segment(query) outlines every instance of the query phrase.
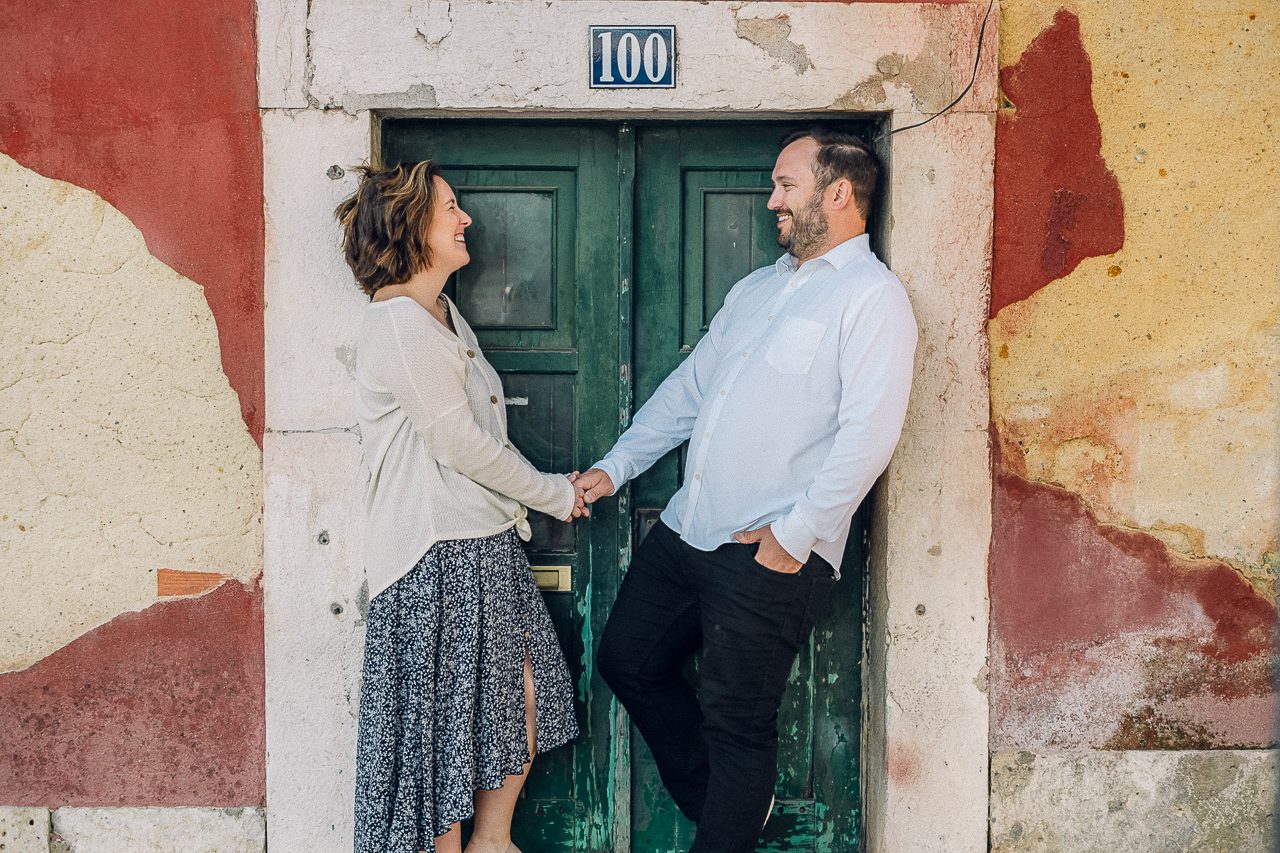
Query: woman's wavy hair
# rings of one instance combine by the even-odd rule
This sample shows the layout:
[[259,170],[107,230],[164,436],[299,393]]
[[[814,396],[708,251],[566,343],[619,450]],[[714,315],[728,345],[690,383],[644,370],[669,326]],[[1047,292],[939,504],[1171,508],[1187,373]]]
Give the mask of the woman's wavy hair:
[[437,197],[433,179],[441,174],[436,162],[426,160],[383,168],[364,164],[354,169],[360,176],[359,185],[351,196],[343,200],[334,211],[343,232],[343,246],[345,258],[360,289],[370,296],[384,286],[404,283],[416,273],[430,266],[431,254],[426,238],[428,226],[434,213]]

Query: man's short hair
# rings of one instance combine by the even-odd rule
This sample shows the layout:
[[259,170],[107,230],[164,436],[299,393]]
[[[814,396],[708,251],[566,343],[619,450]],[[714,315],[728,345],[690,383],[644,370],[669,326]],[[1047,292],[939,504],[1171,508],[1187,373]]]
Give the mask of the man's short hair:
[[864,219],[869,219],[880,175],[879,160],[868,145],[854,135],[818,125],[804,129],[791,132],[782,138],[779,148],[784,148],[794,142],[806,138],[812,138],[819,146],[813,166],[813,170],[819,190],[824,190],[841,177],[849,180],[853,188],[855,202]]

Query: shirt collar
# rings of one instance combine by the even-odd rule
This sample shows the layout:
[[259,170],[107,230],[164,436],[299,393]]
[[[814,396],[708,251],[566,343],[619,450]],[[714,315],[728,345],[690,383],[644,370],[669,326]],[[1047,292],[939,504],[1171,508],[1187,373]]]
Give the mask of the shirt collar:
[[[869,234],[863,233],[834,247],[827,252],[807,262],[811,264],[817,261],[824,261],[837,270],[842,270],[855,259],[870,252]],[[786,253],[776,261],[775,268],[778,273],[793,272],[799,267],[799,263],[793,255]]]

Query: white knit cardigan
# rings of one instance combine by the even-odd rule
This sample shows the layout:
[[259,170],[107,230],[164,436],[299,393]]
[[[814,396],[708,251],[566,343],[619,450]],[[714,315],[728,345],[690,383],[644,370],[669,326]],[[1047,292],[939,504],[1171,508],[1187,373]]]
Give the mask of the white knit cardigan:
[[441,540],[490,536],[513,526],[527,540],[526,506],[563,520],[571,514],[576,494],[564,475],[540,473],[508,443],[504,398],[499,376],[484,358],[474,333],[451,301],[449,308],[456,336],[408,296],[370,303],[365,311],[356,357],[357,411],[361,434],[367,516],[365,566],[371,599],[406,574],[432,545]]

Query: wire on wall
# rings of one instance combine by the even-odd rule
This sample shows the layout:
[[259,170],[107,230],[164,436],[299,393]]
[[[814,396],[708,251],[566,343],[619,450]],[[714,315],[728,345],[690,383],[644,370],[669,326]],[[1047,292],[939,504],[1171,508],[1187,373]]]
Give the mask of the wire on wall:
[[900,133],[904,131],[923,126],[954,108],[968,93],[974,85],[981,60],[983,44],[985,40],[985,32],[995,0],[989,0],[988,5],[981,24],[972,75],[970,80],[961,93],[949,104],[938,112],[919,122],[892,130],[889,135]]

